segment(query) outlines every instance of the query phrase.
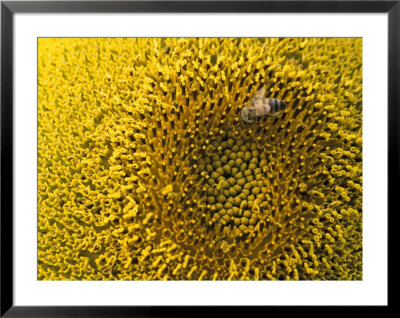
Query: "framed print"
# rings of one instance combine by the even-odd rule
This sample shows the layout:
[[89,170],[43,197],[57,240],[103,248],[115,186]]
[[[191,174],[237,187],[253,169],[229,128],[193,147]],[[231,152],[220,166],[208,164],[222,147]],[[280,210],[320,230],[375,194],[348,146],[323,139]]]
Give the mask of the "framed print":
[[395,193],[398,183],[399,1],[199,1],[3,1],[1,7],[1,315],[8,317],[63,316],[143,316],[190,315],[194,308],[206,313],[218,306],[388,306],[388,212],[396,208]]

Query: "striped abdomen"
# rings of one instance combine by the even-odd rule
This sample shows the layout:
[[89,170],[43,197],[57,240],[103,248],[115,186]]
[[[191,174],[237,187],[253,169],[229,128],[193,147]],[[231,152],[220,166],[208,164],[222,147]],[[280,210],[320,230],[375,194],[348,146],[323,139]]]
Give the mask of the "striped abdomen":
[[286,103],[281,100],[273,98],[268,98],[268,103],[270,107],[269,115],[270,113],[271,115],[281,111],[282,110],[287,106]]

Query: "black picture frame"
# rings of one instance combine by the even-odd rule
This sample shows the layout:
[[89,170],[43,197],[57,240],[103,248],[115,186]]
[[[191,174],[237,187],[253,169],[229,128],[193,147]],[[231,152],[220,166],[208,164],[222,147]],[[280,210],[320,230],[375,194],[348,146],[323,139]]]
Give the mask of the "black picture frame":
[[[1,317],[127,317],[190,316],[194,314],[216,313],[217,308],[169,307],[142,307],[120,306],[96,307],[92,306],[82,307],[73,306],[25,307],[14,305],[13,290],[13,138],[13,27],[14,13],[88,13],[157,12],[170,13],[213,12],[217,13],[230,12],[309,13],[388,13],[388,142],[388,168],[388,203],[388,212],[398,212],[399,165],[400,121],[399,113],[400,93],[400,1],[1,1],[1,147],[1,275]],[[237,314],[249,315],[248,311],[242,313],[235,308]],[[290,306],[289,310],[295,312],[296,308]],[[389,296],[388,305],[392,304]]]

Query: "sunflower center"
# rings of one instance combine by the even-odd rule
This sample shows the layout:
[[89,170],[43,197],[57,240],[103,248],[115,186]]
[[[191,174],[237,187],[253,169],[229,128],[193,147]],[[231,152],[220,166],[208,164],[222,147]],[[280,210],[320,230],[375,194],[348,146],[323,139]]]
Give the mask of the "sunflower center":
[[204,157],[199,161],[198,172],[206,171],[206,182],[206,195],[205,199],[206,209],[210,215],[211,220],[224,226],[228,226],[232,229],[237,228],[241,232],[246,229],[254,230],[260,219],[264,207],[263,203],[268,190],[265,178],[263,175],[263,167],[267,166],[266,154],[259,150],[256,143],[232,138],[227,138],[220,143],[222,149],[217,153]]

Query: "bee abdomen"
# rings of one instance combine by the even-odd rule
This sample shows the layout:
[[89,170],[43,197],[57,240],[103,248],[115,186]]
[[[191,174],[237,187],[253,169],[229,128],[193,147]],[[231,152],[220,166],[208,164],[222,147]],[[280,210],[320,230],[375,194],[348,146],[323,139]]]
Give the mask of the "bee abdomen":
[[269,100],[269,104],[271,108],[271,113],[275,113],[285,108],[286,107],[286,103],[281,100],[273,98],[272,98],[270,99]]

